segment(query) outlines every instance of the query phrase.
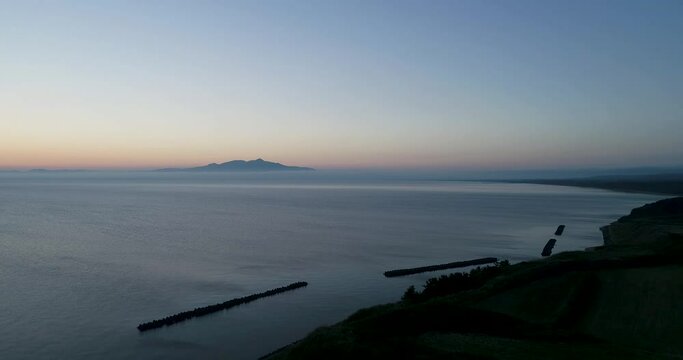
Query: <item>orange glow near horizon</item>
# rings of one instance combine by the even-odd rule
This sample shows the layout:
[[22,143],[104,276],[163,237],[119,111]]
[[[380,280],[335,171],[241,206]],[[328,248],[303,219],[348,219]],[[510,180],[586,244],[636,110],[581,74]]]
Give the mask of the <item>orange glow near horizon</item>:
[[[478,154],[446,156],[439,154],[419,154],[404,152],[379,152],[368,154],[361,151],[350,152],[344,149],[333,149],[329,148],[313,153],[294,148],[287,152],[267,149],[239,149],[235,148],[215,149],[209,146],[198,146],[189,151],[174,145],[164,146],[144,146],[108,144],[104,141],[97,145],[91,144],[27,143],[0,143],[0,169],[11,169],[24,170],[38,168],[57,169],[127,170],[201,166],[213,162],[220,163],[232,160],[252,160],[258,158],[295,166],[304,166],[322,169],[443,169],[451,168],[470,169],[497,169],[572,166],[610,165],[607,161],[611,154],[605,153],[602,158],[587,154],[583,157],[563,157],[555,152],[550,161],[546,158],[549,152],[525,153],[511,149],[504,155],[487,158]],[[646,161],[646,154],[639,160]]]

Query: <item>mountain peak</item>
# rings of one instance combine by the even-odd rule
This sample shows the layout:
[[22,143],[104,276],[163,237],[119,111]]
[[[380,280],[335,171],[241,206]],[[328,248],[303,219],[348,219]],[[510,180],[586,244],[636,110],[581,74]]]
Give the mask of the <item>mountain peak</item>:
[[230,172],[255,172],[278,171],[298,171],[315,170],[311,168],[285,165],[280,163],[267,161],[261,158],[254,160],[234,160],[226,162],[220,164],[216,163],[211,163],[207,165],[203,166],[188,168],[172,168],[160,169],[156,171],[172,172],[173,171],[210,172],[217,172],[221,171]]

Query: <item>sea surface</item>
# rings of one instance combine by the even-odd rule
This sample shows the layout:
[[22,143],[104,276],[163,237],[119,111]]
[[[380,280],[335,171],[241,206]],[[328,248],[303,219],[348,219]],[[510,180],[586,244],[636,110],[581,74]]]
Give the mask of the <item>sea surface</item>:
[[[555,252],[601,245],[600,227],[629,212],[633,208],[662,197],[558,186],[480,182],[434,181],[351,176],[323,172],[292,174],[175,174],[146,172],[0,173],[0,358],[5,359],[187,359],[255,359],[302,337],[315,328],[340,321],[361,307],[398,300],[408,285],[423,283],[426,279],[449,271],[386,279],[382,274],[387,270],[492,256],[516,262],[540,257],[541,249],[560,223],[568,226],[563,236],[559,237]],[[139,334],[136,327],[139,323],[295,282],[308,281],[308,287],[165,328]]]

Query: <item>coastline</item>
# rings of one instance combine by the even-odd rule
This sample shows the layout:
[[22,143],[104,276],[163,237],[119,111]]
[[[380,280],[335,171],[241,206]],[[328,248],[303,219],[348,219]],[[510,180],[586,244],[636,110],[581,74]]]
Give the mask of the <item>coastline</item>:
[[509,180],[503,182],[516,183],[523,183],[547,185],[565,186],[587,188],[593,188],[612,191],[630,193],[637,193],[654,195],[683,196],[683,175],[661,175],[653,178],[643,177],[613,177],[591,178],[563,179],[541,179],[519,180]]
[[[635,209],[631,213],[603,227],[604,245],[582,251],[562,252],[547,258],[514,264],[479,288],[463,290],[417,302],[406,300],[359,310],[348,318],[332,326],[319,328],[304,338],[263,357],[264,359],[367,358],[377,357],[398,358],[477,358],[495,353],[506,359],[537,357],[570,358],[667,358],[683,356],[683,345],[679,345],[675,335],[683,332],[683,306],[662,299],[683,297],[683,288],[671,282],[683,276],[683,197],[663,200]],[[657,298],[647,296],[653,285],[657,284]]]

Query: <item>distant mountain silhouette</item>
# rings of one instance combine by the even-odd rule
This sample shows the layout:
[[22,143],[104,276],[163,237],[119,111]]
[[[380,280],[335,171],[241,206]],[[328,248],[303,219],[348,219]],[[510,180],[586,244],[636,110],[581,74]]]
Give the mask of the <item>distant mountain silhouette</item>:
[[58,172],[85,172],[89,170],[81,169],[50,169],[40,168],[36,168],[34,169],[26,170],[27,172],[36,173]]
[[171,172],[224,172],[257,171],[309,171],[315,169],[306,167],[289,166],[274,162],[267,161],[260,158],[259,159],[246,161],[244,160],[235,160],[219,164],[213,163],[203,166],[188,168],[170,168],[160,169],[156,171]]

